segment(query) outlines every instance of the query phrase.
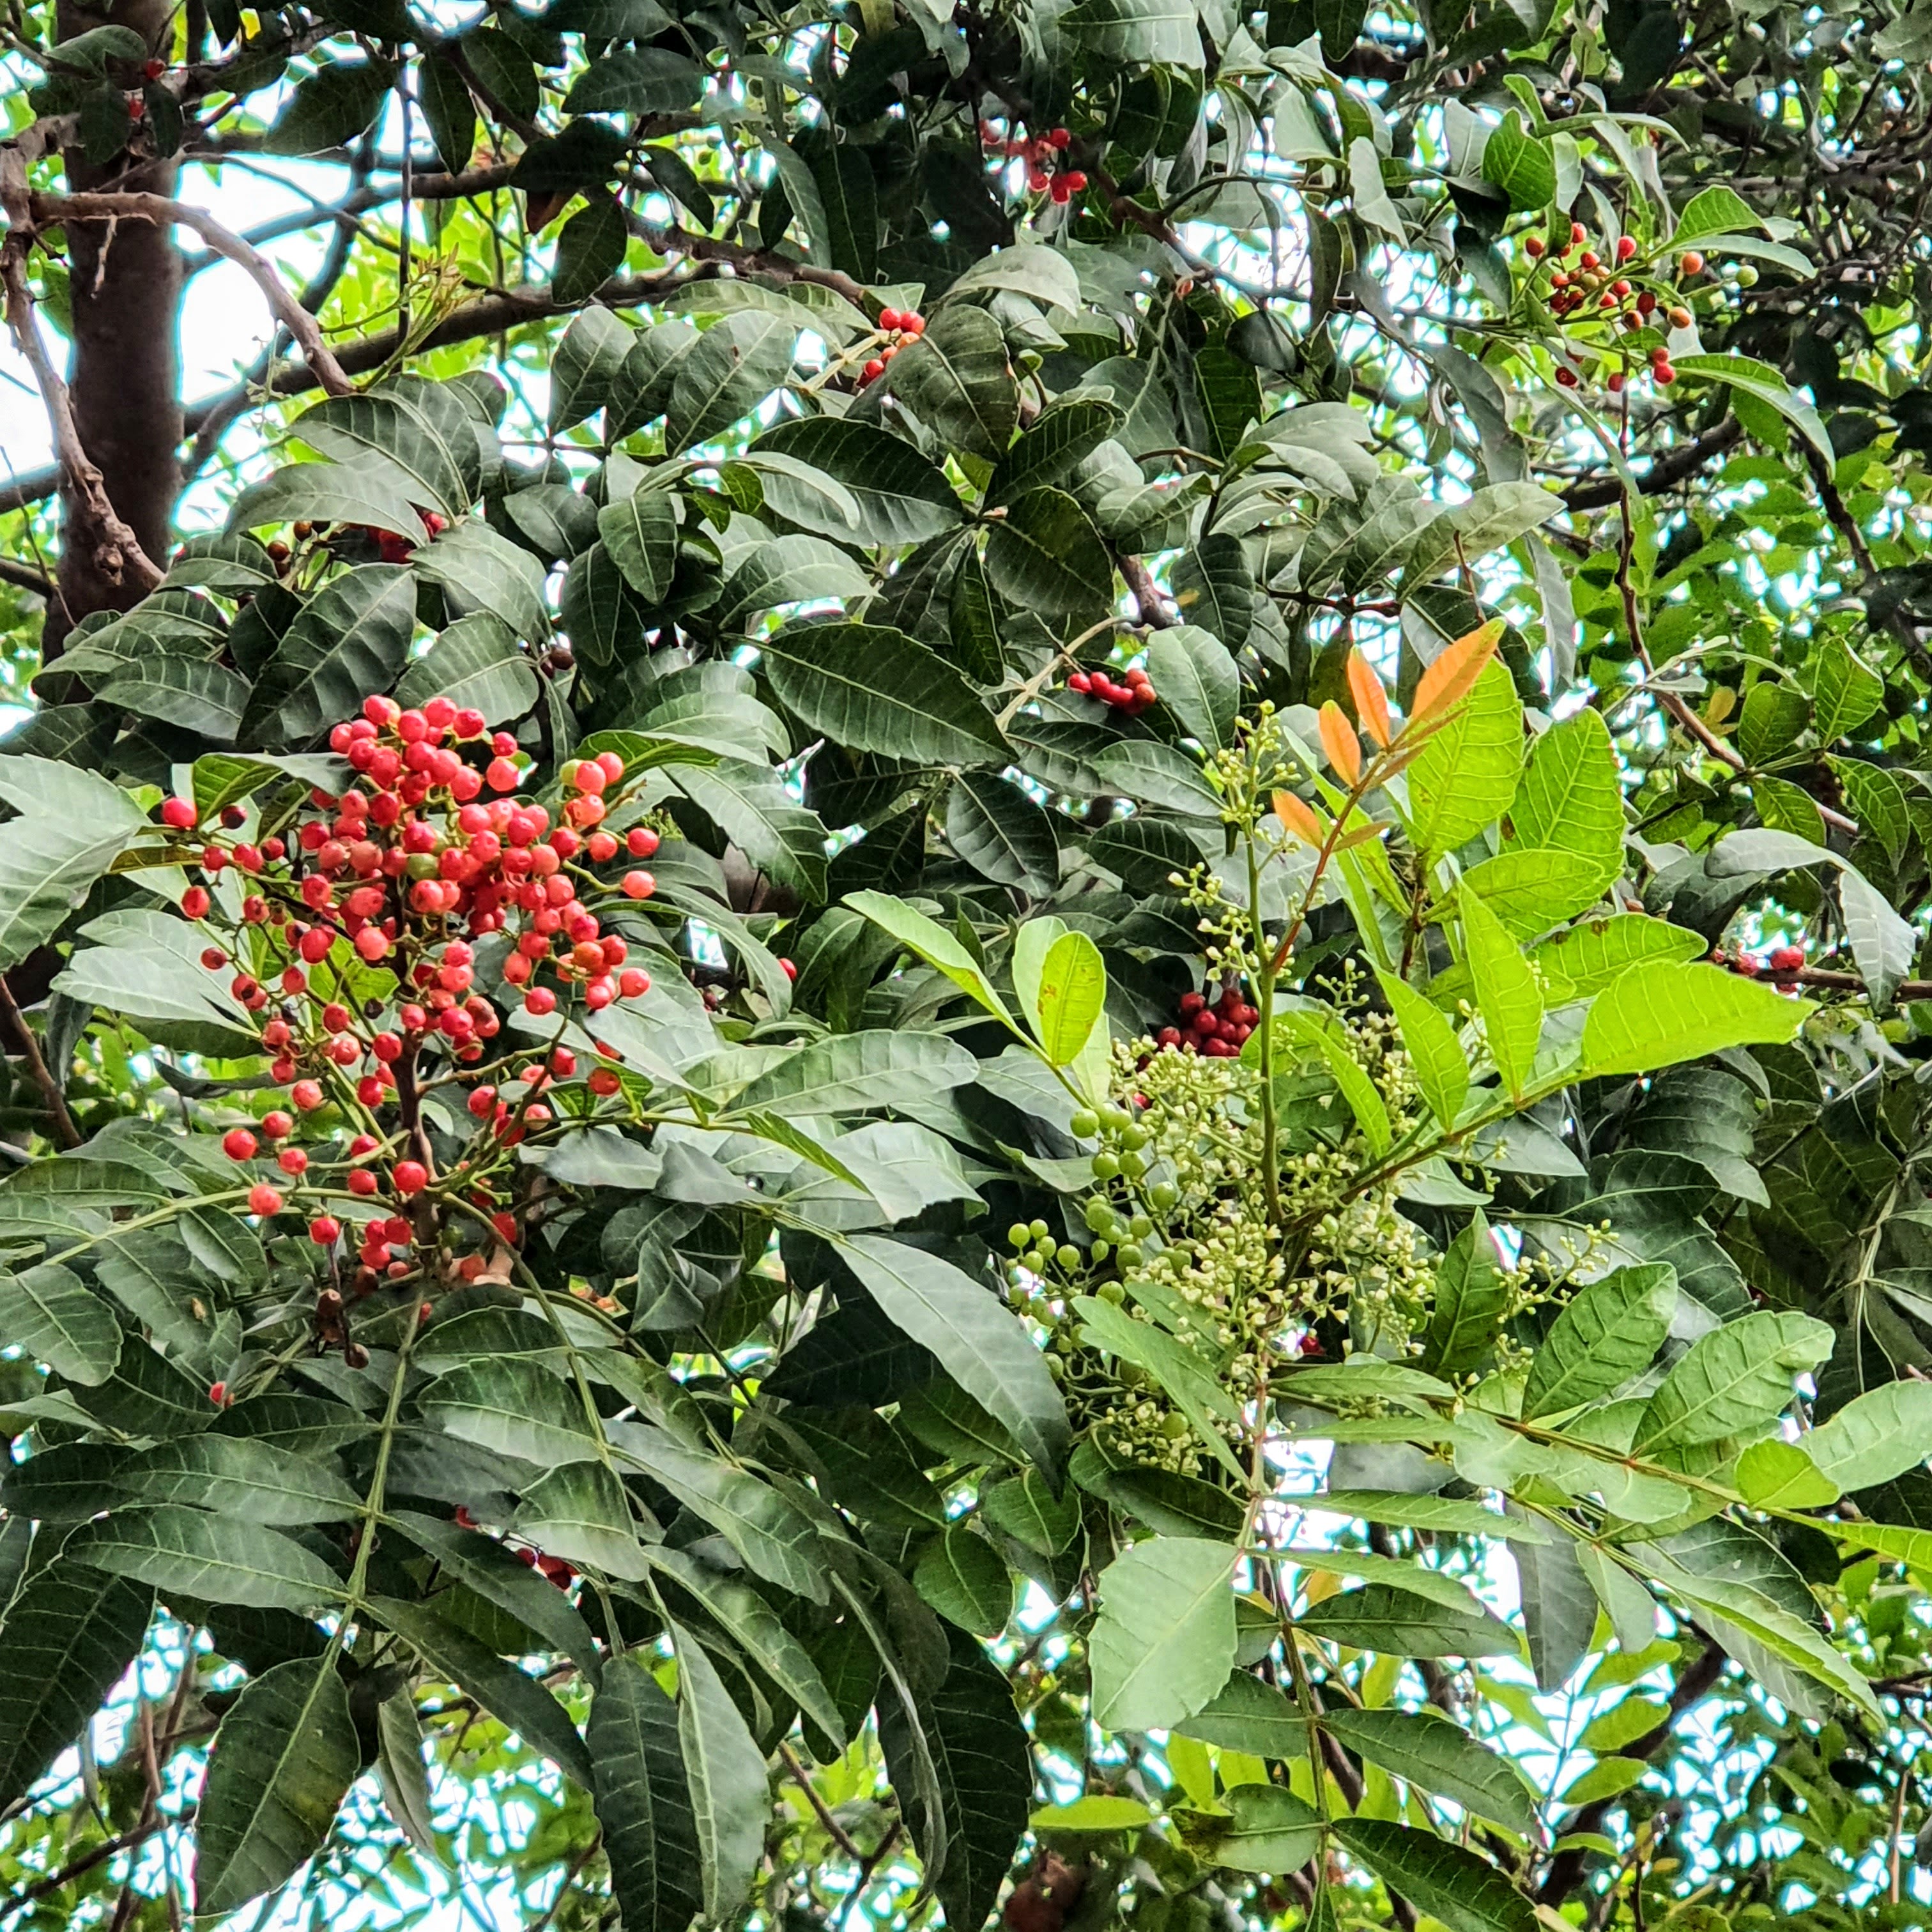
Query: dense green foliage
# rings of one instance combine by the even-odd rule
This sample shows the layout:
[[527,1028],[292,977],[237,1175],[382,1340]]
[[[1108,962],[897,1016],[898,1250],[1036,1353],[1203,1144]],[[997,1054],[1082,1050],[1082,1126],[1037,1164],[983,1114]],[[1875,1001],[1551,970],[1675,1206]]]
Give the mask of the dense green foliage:
[[[1932,1530],[1932,1209],[1923,1178],[1932,852],[1923,161],[1932,14],[1532,1],[1456,11],[1184,0],[757,8],[589,0],[445,16],[370,0],[254,13],[197,2],[178,16],[18,14],[0,181],[8,322],[47,402],[62,473],[4,496],[10,665],[30,716],[0,744],[0,1912],[8,1926],[417,1921],[448,1906],[563,1927],[1006,1923],[1012,1932],[1438,1924],[1454,1931],[1918,1924]],[[295,353],[189,410],[187,471],[220,461],[220,506],[148,557],[78,436],[53,344],[76,314],[73,238],[105,222],[178,224],[254,275]],[[338,205],[264,224],[254,244],[333,238],[298,292],[190,192],[330,162]]]

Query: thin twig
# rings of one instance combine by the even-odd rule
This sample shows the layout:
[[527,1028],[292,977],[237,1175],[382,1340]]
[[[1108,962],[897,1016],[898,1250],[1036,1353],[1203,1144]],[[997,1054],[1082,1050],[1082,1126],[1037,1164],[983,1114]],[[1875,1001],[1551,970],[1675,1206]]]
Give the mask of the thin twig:
[[811,1782],[809,1774],[788,1742],[781,1742],[778,1752],[790,1776],[804,1793],[822,1826],[846,1856],[862,1867],[866,1862],[850,1836],[835,1818]]
[[37,194],[31,200],[35,222],[51,224],[77,220],[128,219],[187,226],[198,234],[208,247],[242,267],[256,282],[327,394],[341,395],[353,393],[353,385],[326,344],[315,317],[305,310],[268,261],[246,241],[190,203],[152,194],[89,194],[62,196]]
[[55,1080],[39,1046],[3,974],[0,973],[0,1021],[16,1036],[31,1078],[38,1089],[53,1125],[53,1136],[64,1148],[71,1149],[82,1146],[83,1139],[68,1109],[59,1084]]
[[34,376],[52,429],[59,467],[67,484],[69,509],[77,535],[90,547],[96,569],[110,582],[125,582],[144,595],[160,584],[163,572],[146,554],[135,532],[118,515],[108,496],[103,475],[82,445],[68,388],[54,366],[34,312],[34,298],[26,280],[21,238],[13,235],[0,253],[0,282],[4,282],[7,323]]

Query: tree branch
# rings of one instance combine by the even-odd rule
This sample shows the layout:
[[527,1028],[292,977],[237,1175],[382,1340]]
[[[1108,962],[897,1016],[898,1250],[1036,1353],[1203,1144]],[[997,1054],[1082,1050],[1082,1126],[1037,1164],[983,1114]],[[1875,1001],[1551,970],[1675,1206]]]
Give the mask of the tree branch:
[[270,263],[250,244],[192,204],[150,194],[88,193],[61,196],[38,194],[31,198],[34,221],[48,225],[74,220],[131,219],[188,227],[200,236],[211,249],[243,268],[261,290],[274,312],[299,348],[320,386],[332,395],[352,394],[353,385],[327,346],[315,317],[302,306]]
[[109,499],[101,472],[82,444],[66,385],[53,366],[33,310],[33,297],[26,280],[22,252],[24,239],[16,233],[0,252],[0,281],[4,284],[6,320],[18,346],[33,372],[52,428],[60,472],[65,478],[75,535],[91,547],[94,566],[110,581],[130,581],[142,594],[159,584],[163,572],[145,553],[133,530],[119,517]]
[[29,1074],[40,1092],[53,1125],[52,1137],[68,1150],[81,1146],[83,1140],[68,1108],[60,1084],[55,1079],[39,1046],[3,974],[0,974],[0,1025],[16,1036]]
[[[1705,1648],[1696,1660],[1681,1672],[1672,1690],[1666,1715],[1656,1726],[1619,1749],[1620,1755],[1646,1761],[1666,1745],[1678,1719],[1712,1690],[1729,1658],[1718,1643],[1705,1635]],[[1554,1907],[1570,1896],[1582,1874],[1588,1852],[1579,1846],[1556,1854],[1535,1894],[1539,1903]],[[1610,1811],[1624,1802],[1621,1797],[1610,1797],[1585,1804],[1564,1826],[1564,1837],[1599,1833]]]
[[[1728,418],[1704,436],[1676,446],[1658,457],[1638,482],[1639,492],[1644,496],[1658,495],[1690,476],[1714,458],[1730,450],[1743,437],[1742,425],[1734,418]],[[1619,478],[1612,476],[1603,480],[1577,483],[1561,494],[1566,507],[1574,512],[1610,507],[1619,502],[1624,488]]]

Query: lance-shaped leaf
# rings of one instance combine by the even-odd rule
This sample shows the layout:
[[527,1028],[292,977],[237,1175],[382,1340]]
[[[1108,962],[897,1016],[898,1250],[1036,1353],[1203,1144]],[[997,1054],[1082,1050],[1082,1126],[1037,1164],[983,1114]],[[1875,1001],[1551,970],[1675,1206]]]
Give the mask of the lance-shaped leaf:
[[1771,1423],[1790,1402],[1795,1377],[1815,1368],[1832,1354],[1834,1337],[1828,1324],[1794,1311],[1759,1310],[1702,1336],[1670,1370],[1652,1398],[1638,1426],[1632,1448],[1640,1455],[1722,1439]]
[[1351,1749],[1428,1794],[1447,1797],[1466,1810],[1532,1840],[1540,1836],[1534,1794],[1513,1761],[1485,1748],[1459,1726],[1434,1712],[1338,1708],[1323,1716],[1322,1726]]
[[891,627],[851,623],[795,624],[760,642],[764,670],[779,700],[813,730],[851,750],[868,751],[910,762],[968,766],[1004,762],[1010,753],[997,725],[970,682],[928,647]]
[[1396,1820],[1352,1817],[1336,1821],[1334,1832],[1345,1849],[1399,1893],[1454,1932],[1532,1932],[1538,1922],[1533,1905],[1496,1867],[1472,1851]]
[[1531,1364],[1523,1394],[1522,1415],[1528,1420],[1576,1408],[1610,1393],[1648,1367],[1668,1331],[1679,1292],[1675,1268],[1666,1263],[1619,1268],[1576,1294],[1558,1316]]
[[11,1805],[37,1781],[89,1720],[138,1653],[147,1632],[154,1600],[152,1588],[118,1578],[108,1580],[64,1558],[37,1572],[6,1609],[4,1626],[8,1668],[0,1676],[0,1804]]
[[1168,1729],[1199,1711],[1226,1684],[1235,1659],[1236,1617],[1232,1579],[1236,1552],[1227,1544],[1165,1536],[1139,1543],[1114,1560],[1098,1580],[1102,1609],[1089,1646],[1096,1720],[1112,1730]]
[[679,1738],[697,1834],[705,1916],[715,1924],[740,1907],[748,1896],[762,1854],[770,1796],[765,1760],[706,1652],[674,1622],[669,1628],[680,1672],[677,1710]]
[[127,792],[98,774],[56,760],[24,754],[0,756],[0,798],[20,814],[0,828],[0,971],[13,967],[52,937],[143,821],[140,808]]
[[930,1350],[956,1382],[1008,1430],[1029,1456],[1050,1474],[1058,1473],[1070,1435],[1064,1401],[1027,1329],[992,1291],[937,1255],[882,1237],[860,1234],[838,1243],[844,1258],[882,1311],[908,1335]]
[[641,1932],[684,1932],[703,1904],[698,1828],[680,1751],[676,1708],[639,1657],[620,1655],[608,1664],[593,1701],[585,1740],[595,1768],[594,1802],[610,1863],[612,1886],[626,1926]]
[[342,1583],[329,1567],[301,1543],[258,1524],[176,1504],[146,1510],[124,1510],[84,1526],[68,1539],[63,1553],[72,1561],[152,1586],[167,1596],[308,1612],[342,1597]]
[[279,1664],[249,1683],[223,1719],[212,1747],[197,1815],[196,1877],[197,1911],[209,1915],[232,1912],[284,1883],[321,1846],[361,1764],[360,1748],[345,1686],[332,1656]]

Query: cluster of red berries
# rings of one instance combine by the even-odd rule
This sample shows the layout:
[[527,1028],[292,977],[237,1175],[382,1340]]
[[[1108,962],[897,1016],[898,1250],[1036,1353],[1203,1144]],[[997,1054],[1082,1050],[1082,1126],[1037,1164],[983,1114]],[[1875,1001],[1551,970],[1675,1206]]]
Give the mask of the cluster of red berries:
[[1061,165],[1073,139],[1070,130],[1062,125],[1037,136],[1009,136],[992,122],[982,120],[979,125],[982,147],[988,154],[1005,160],[1024,158],[1028,165],[1028,185],[1030,193],[1048,193],[1054,203],[1064,206],[1088,186],[1085,172]]
[[926,326],[926,318],[916,310],[885,308],[878,316],[878,331],[889,339],[877,354],[864,364],[860,378],[861,386],[873,382],[884,374],[886,364],[901,350],[924,334]]
[[[500,1166],[515,1180],[511,1150],[555,1118],[542,1096],[578,1072],[577,1054],[560,1042],[524,1066],[482,1064],[502,1023],[496,1007],[476,986],[479,942],[514,940],[495,968],[532,1016],[548,1016],[573,995],[591,1012],[648,992],[651,982],[584,898],[651,897],[652,875],[634,868],[613,884],[589,868],[656,854],[659,833],[636,824],[620,837],[605,825],[626,775],[623,760],[610,751],[566,766],[558,824],[544,806],[507,796],[524,782],[514,736],[488,733],[484,714],[440,696],[413,710],[378,695],[331,732],[328,741],[359,779],[338,796],[319,788],[260,842],[241,836],[250,814],[231,803],[206,830],[192,798],[165,800],[159,818],[170,832],[200,840],[182,859],[192,877],[180,902],[186,917],[217,925],[224,942],[202,950],[204,968],[234,970],[228,990],[259,1027],[260,1044],[291,1103],[223,1136],[223,1151],[239,1165],[272,1154],[277,1176],[254,1181],[247,1211],[267,1220],[285,1212],[292,1190],[306,1193],[308,1237],[332,1256],[350,1217],[357,1223],[357,1294],[414,1273],[410,1250],[440,1239],[428,1142],[416,1123],[416,1100],[426,1082],[476,1082],[464,1098],[482,1141],[451,1178],[477,1222],[514,1247],[524,1229],[492,1180]],[[294,1142],[297,1120],[333,1104],[357,1129],[346,1145],[308,1149]],[[317,1337],[356,1360],[333,1285],[316,1305]],[[585,1083],[600,1100],[622,1090],[615,1064],[598,1064]],[[390,999],[366,998],[372,968],[392,975]],[[460,1280],[478,1279],[486,1258],[470,1252],[455,1263]],[[245,883],[238,903],[215,896],[230,868]]]
[[[544,1552],[529,1544],[518,1546],[515,1553],[525,1564],[534,1569],[560,1589],[568,1590],[578,1574],[566,1560]],[[458,1506],[453,1520],[458,1528],[484,1533],[466,1507]]]
[[1178,1004],[1179,1024],[1162,1028],[1155,1036],[1156,1046],[1216,1058],[1237,1058],[1260,1018],[1258,1009],[1246,1003],[1238,986],[1228,986],[1210,1003],[1205,994],[1194,990],[1183,994]]
[[[1568,244],[1556,251],[1538,235],[1526,237],[1523,250],[1532,262],[1549,267],[1546,298],[1551,313],[1558,321],[1608,324],[1632,334],[1664,325],[1681,330],[1691,327],[1694,318],[1689,308],[1668,300],[1675,284],[1660,294],[1656,288],[1637,286],[1626,271],[1637,273],[1638,242],[1630,236],[1618,237],[1608,261],[1587,244],[1590,238],[1581,223],[1571,224]],[[1660,341],[1648,346],[1642,366],[1660,386],[1669,386],[1677,377],[1666,346]],[[1620,350],[1612,350],[1617,365],[1606,376],[1606,386],[1612,394],[1624,390],[1635,359]],[[1678,258],[1677,268],[1685,279],[1700,275],[1706,265],[1701,253],[1688,250]],[[1582,379],[1574,368],[1559,365],[1556,380],[1563,388],[1577,388]]]
[[1157,700],[1157,694],[1145,670],[1138,666],[1128,670],[1118,682],[1105,670],[1090,672],[1076,670],[1067,679],[1067,688],[1081,694],[1094,696],[1112,708],[1136,714],[1150,709]]
[[1806,966],[1808,957],[1803,947],[1787,945],[1773,947],[1762,961],[1740,948],[1734,957],[1727,958],[1721,953],[1717,956],[1720,963],[1728,964],[1734,970],[1746,977],[1756,977],[1766,970],[1774,977],[1793,976]]

